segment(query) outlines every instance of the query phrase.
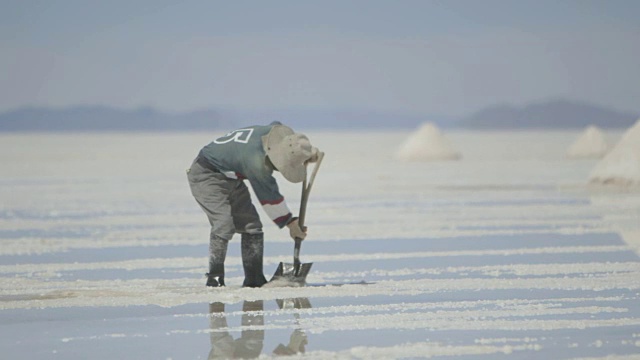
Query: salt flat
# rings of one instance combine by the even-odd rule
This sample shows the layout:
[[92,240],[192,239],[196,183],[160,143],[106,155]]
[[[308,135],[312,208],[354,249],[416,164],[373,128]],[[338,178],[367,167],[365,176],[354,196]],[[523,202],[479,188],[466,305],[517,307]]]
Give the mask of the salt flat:
[[[436,357],[480,359],[511,358],[521,359],[640,358],[640,190],[587,186],[587,178],[597,160],[568,160],[564,153],[580,132],[447,132],[463,159],[449,162],[406,163],[395,160],[394,153],[410,132],[309,132],[310,139],[327,154],[313,189],[308,210],[309,239],[302,245],[302,262],[314,262],[307,288],[243,289],[238,239],[232,241],[227,262],[228,288],[211,290],[204,287],[209,225],[189,192],[184,171],[202,146],[218,134],[1,134],[0,142],[0,348],[4,357],[14,359],[166,359],[293,356],[315,358],[399,358]],[[290,261],[293,243],[264,216],[266,238],[265,273],[273,273],[279,261]],[[293,209],[299,200],[299,185],[279,183]],[[608,143],[615,143],[621,133],[608,133]]]

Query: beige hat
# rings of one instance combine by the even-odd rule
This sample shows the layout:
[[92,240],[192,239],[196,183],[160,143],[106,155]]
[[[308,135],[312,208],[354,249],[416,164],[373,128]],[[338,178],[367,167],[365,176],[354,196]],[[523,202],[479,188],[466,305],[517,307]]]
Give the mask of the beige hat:
[[304,163],[311,158],[315,149],[311,145],[309,140],[304,134],[296,133],[289,127],[282,125],[275,125],[268,134],[262,137],[263,145],[265,151],[270,160],[279,172],[288,180],[294,183],[302,182],[306,176],[306,167]]

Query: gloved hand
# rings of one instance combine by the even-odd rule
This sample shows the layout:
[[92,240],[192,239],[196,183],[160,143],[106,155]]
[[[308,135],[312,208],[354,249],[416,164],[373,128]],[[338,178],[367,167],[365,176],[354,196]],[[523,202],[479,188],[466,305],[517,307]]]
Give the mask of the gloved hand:
[[312,147],[311,151],[311,155],[309,159],[305,162],[310,163],[314,163],[318,161],[319,155],[320,152],[318,148],[314,147]]
[[290,235],[294,240],[297,238],[304,240],[306,236],[306,227],[303,228],[305,229],[301,229],[299,223],[299,219],[296,217],[291,220],[287,225],[289,229]]

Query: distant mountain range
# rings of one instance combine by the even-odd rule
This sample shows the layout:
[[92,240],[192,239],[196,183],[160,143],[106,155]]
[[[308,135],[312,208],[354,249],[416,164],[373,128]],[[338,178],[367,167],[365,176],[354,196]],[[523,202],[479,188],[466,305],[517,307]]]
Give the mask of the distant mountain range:
[[385,111],[363,110],[306,109],[284,109],[282,110],[256,110],[242,111],[238,110],[227,112],[229,118],[233,118],[241,126],[258,123],[267,123],[277,120],[291,126],[295,129],[371,129],[416,128],[424,121],[435,122],[440,126],[447,127],[454,123],[455,119],[446,116],[436,115],[420,115]]
[[411,115],[385,112],[369,111],[309,109],[261,110],[251,109],[242,110],[232,109],[213,109],[182,113],[166,113],[150,108],[127,110],[101,106],[77,106],[65,108],[49,108],[31,107],[0,113],[0,132],[16,131],[187,131],[210,130],[229,130],[237,127],[258,124],[267,124],[273,121],[280,121],[297,129],[316,129],[320,128],[337,129],[365,129],[412,128],[427,120],[445,127],[452,122],[450,118],[438,116]]
[[60,109],[29,107],[7,112],[0,114],[0,131],[164,131],[187,130],[211,130],[230,126],[224,117],[218,112],[214,110],[205,110],[174,114],[160,112],[152,108],[141,108],[134,110],[125,110],[101,106],[78,106]]
[[561,129],[582,128],[590,125],[594,125],[604,128],[626,128],[632,126],[638,118],[640,114],[625,113],[590,104],[563,100],[553,100],[520,107],[505,105],[491,106],[456,122],[458,127],[477,129]]
[[594,125],[604,128],[625,128],[631,126],[639,116],[635,114],[621,112],[594,105],[563,100],[554,100],[520,107],[506,105],[492,106],[462,119],[433,115],[421,115],[374,111],[340,110],[237,110],[215,109],[178,113],[166,113],[150,108],[126,110],[102,106],[79,106],[64,108],[31,107],[0,113],[0,132],[21,131],[177,131],[226,130],[251,124],[266,124],[276,119],[297,129],[321,128],[334,129],[368,129],[415,128],[424,122],[434,122],[442,127],[451,127],[477,129],[556,129],[579,128]]

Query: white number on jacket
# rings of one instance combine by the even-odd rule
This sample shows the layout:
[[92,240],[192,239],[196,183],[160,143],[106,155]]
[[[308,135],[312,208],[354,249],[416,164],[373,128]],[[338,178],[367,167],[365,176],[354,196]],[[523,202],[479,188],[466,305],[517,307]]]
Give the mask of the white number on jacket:
[[245,143],[246,144],[249,140],[253,132],[253,129],[239,129],[231,132],[219,138],[214,140],[214,143],[219,144],[223,144],[231,142]]

